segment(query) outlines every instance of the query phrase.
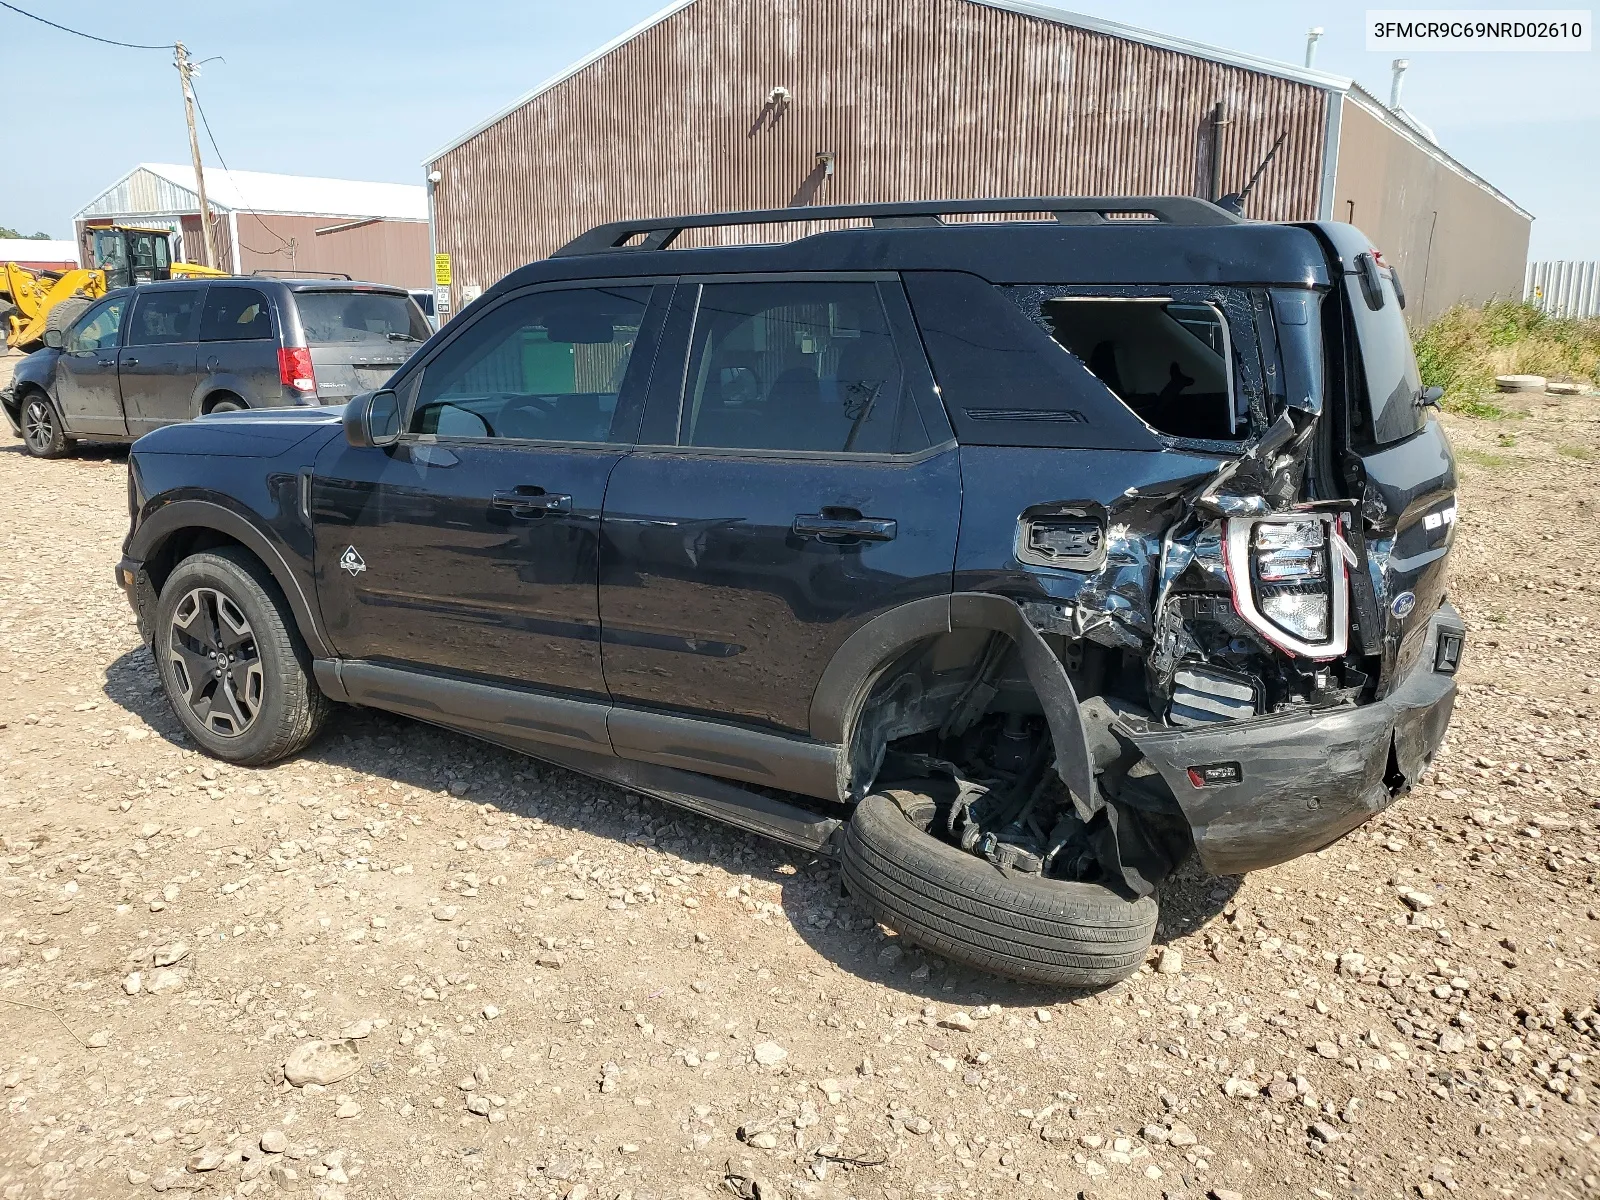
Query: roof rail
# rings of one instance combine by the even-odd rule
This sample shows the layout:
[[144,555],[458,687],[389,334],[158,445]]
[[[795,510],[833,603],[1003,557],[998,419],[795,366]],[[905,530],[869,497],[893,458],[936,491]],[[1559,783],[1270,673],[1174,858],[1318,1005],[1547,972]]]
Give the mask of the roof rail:
[[868,218],[876,228],[941,226],[945,215],[1048,212],[1065,225],[1101,225],[1117,214],[1147,215],[1166,225],[1217,226],[1242,223],[1242,218],[1202,199],[1181,196],[1139,197],[1044,197],[971,199],[823,206],[809,206],[619,221],[596,226],[556,251],[552,258],[630,250],[658,250],[668,248],[684,229]]
[[288,279],[317,278],[351,281],[352,277],[348,273],[302,269],[277,269],[257,268],[251,272],[251,276]]

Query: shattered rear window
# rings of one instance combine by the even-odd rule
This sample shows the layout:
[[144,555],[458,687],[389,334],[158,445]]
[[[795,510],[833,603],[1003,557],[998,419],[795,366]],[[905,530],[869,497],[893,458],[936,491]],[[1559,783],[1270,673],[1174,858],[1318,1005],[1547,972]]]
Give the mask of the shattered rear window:
[[1250,294],[1246,290],[1190,287],[1160,289],[1024,286],[1007,288],[1014,302],[1146,424],[1159,432],[1186,440],[1234,442],[1260,429],[1266,409]]

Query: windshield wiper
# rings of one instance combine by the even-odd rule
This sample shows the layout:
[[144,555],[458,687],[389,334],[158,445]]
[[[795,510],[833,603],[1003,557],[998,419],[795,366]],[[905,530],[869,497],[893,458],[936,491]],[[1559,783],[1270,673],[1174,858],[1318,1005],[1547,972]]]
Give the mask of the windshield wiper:
[[389,332],[385,335],[388,340],[395,341],[419,342],[421,339],[407,333]]

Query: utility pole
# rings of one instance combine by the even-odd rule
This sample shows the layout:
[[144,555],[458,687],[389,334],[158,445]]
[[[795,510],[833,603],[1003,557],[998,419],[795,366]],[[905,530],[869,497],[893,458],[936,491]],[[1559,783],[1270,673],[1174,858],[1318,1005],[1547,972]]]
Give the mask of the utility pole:
[[203,246],[203,265],[216,268],[218,258],[207,197],[201,156],[195,122],[195,105],[191,82],[194,66],[183,43],[179,41],[174,46],[174,61],[180,76],[193,168],[195,172]]

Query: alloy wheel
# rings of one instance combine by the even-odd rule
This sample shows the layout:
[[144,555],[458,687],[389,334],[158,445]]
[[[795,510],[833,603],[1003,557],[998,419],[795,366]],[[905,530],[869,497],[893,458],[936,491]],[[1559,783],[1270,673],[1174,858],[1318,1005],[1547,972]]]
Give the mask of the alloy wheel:
[[55,439],[55,429],[54,414],[49,403],[37,396],[29,398],[23,409],[22,420],[23,436],[30,449],[39,452],[49,451]]
[[247,731],[256,720],[264,701],[264,675],[255,636],[241,609],[231,598],[216,588],[200,587],[187,592],[173,611],[169,643],[169,657],[178,696],[207,730],[221,737],[238,737]]

